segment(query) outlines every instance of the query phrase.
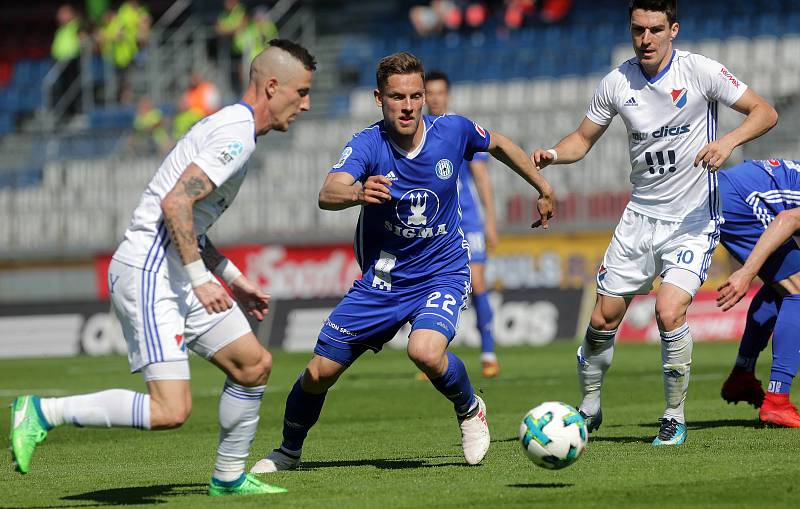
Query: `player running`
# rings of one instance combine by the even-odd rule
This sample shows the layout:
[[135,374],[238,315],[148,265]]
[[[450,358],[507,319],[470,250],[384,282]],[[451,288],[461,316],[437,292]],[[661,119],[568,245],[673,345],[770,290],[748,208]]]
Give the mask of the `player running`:
[[[536,150],[532,156],[539,168],[552,164],[570,164],[583,158],[606,130],[615,115],[620,114],[628,131],[630,149],[632,197],[615,231],[597,276],[597,300],[582,345],[578,351],[578,374],[583,396],[579,409],[587,418],[589,431],[597,429],[602,421],[600,394],[603,377],[612,362],[615,334],[634,295],[648,294],[656,277],[663,278],[656,296],[655,311],[661,339],[664,386],[666,405],[654,445],[680,445],[686,438],[684,407],[690,372],[692,339],[686,319],[687,308],[707,275],[712,254],[719,239],[720,216],[716,173],[734,148],[767,132],[778,120],[774,109],[720,64],[703,56],[673,49],[672,42],[679,32],[674,0],[632,0],[629,10],[631,36],[636,57],[625,62],[601,79],[582,124],[553,148]],[[716,140],[718,102],[746,115],[741,125]]]
[[[462,212],[461,227],[470,246],[470,268],[472,276],[472,285],[471,298],[476,311],[477,327],[481,336],[481,353],[482,375],[488,378],[499,376],[499,366],[494,349],[494,338],[492,326],[493,313],[489,298],[485,272],[488,251],[496,247],[498,241],[491,184],[487,166],[488,154],[480,152],[475,154],[471,162],[466,160],[459,169],[458,177],[459,203]],[[429,114],[435,116],[445,115],[448,111],[449,95],[449,79],[445,73],[438,71],[429,71],[425,77],[426,102]]]
[[[172,150],[149,183],[109,267],[108,277],[112,303],[127,342],[131,372],[142,372],[149,393],[145,394],[121,389],[61,398],[18,397],[12,404],[12,453],[16,468],[22,473],[28,472],[35,447],[44,440],[52,428],[63,425],[136,428],[150,430],[180,428],[191,412],[190,375],[187,348],[218,366],[227,376],[219,403],[220,436],[214,471],[208,488],[209,496],[284,493],[284,488],[273,487],[244,472],[245,462],[258,425],[260,404],[271,368],[271,357],[254,336],[242,309],[260,321],[268,311],[268,297],[217,251],[205,233],[232,202],[247,175],[246,163],[255,149],[256,139],[272,130],[286,131],[299,114],[310,109],[309,93],[315,60],[303,47],[287,40],[275,40],[251,62],[249,85],[241,101],[200,121]],[[226,282],[241,307],[235,306],[211,271]]]
[[375,97],[384,119],[355,134],[328,175],[319,195],[319,206],[329,211],[361,206],[354,249],[364,277],[355,283],[324,323],[312,359],[294,385],[286,401],[282,445],[256,464],[250,472],[264,473],[297,468],[306,434],[319,418],[327,391],[353,362],[366,351],[378,352],[406,322],[412,323],[407,349],[408,356],[429,378],[434,387],[453,403],[461,431],[463,451],[468,464],[479,464],[488,450],[490,438],[484,401],[475,395],[462,360],[446,350],[455,335],[459,317],[470,285],[469,246],[461,230],[457,187],[458,167],[477,152],[489,151],[539,191],[538,207],[543,227],[553,212],[552,189],[520,148],[499,133],[492,133],[464,117],[453,115],[430,117],[421,115],[425,100],[423,65],[420,60],[407,52],[387,56],[378,63]]
[[[747,323],[735,367],[723,386],[722,397],[729,401],[746,401],[760,408],[759,417],[765,424],[800,428],[800,415],[789,399],[791,385],[800,365],[800,249],[792,237],[800,231],[800,161],[782,160],[746,161],[719,174],[719,188],[725,220],[721,227],[721,243],[744,266],[732,274],[719,288],[718,305],[725,311],[731,309],[747,292],[754,277],[758,275],[764,283],[749,307]],[[773,360],[768,389],[765,397],[761,384],[754,376],[755,361],[769,339],[773,335]]]

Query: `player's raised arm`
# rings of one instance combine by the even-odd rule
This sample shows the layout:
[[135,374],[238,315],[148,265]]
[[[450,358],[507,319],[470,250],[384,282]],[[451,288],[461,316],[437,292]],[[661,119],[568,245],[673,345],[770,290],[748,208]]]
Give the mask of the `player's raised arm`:
[[520,175],[539,192],[540,196],[537,202],[537,208],[542,219],[531,226],[536,228],[540,223],[546,230],[548,227],[548,221],[554,214],[555,207],[553,189],[527,155],[523,149],[501,134],[491,131],[488,149],[490,154]]
[[202,169],[192,162],[186,168],[176,184],[164,197],[161,202],[161,209],[173,244],[178,252],[196,295],[209,313],[221,312],[231,308],[232,302],[223,288],[212,282],[212,277],[201,258],[194,228],[193,207],[195,203],[209,195],[216,187]]
[[728,158],[733,150],[738,146],[761,136],[777,124],[778,114],[770,104],[753,90],[748,88],[737,102],[732,105],[733,109],[747,116],[740,125],[719,139],[706,144],[697,155],[694,161],[694,167],[700,166],[714,170],[718,170]]
[[319,194],[318,206],[324,210],[340,210],[358,205],[383,204],[391,199],[389,188],[392,184],[390,180],[384,176],[370,176],[362,186],[356,183],[355,177],[346,172],[336,172],[328,174]]
[[540,148],[534,151],[531,157],[534,164],[540,169],[552,164],[569,164],[582,160],[607,129],[608,125],[600,125],[585,117],[577,129],[565,137],[554,147],[549,149]]
[[745,296],[753,280],[769,257],[782,245],[800,230],[800,208],[781,211],[760,237],[758,241],[742,267],[733,273],[718,289],[717,306],[726,311],[730,309]]

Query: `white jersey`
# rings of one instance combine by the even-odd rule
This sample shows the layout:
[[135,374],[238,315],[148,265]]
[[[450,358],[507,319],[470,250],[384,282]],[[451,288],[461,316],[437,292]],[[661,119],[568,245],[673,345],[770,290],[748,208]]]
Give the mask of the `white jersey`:
[[151,272],[163,272],[166,277],[172,276],[186,280],[179,254],[173,245],[163,219],[161,200],[175,185],[186,168],[192,163],[200,167],[216,187],[209,195],[195,203],[193,208],[194,234],[200,238],[230,205],[237,194],[247,171],[246,163],[255,149],[255,124],[252,109],[243,102],[222,109],[198,122],[177,144],[161,165],[149,183],[142,196],[122,241],[112,258],[129,265]]
[[630,148],[632,195],[628,208],[646,216],[669,221],[716,219],[720,217],[715,174],[693,164],[695,158],[705,145],[716,138],[718,101],[729,107],[741,98],[747,87],[718,62],[700,55],[674,49],[669,65],[652,79],[647,76],[636,58],[627,61],[603,77],[593,97],[586,116],[599,125],[608,125],[616,114],[620,115],[627,128]]

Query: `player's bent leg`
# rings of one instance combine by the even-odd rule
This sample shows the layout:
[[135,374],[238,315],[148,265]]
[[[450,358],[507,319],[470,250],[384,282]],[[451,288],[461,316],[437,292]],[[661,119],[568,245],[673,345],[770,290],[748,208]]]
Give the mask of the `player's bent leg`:
[[[654,446],[682,444],[686,440],[687,429],[685,424],[684,407],[689,381],[693,340],[686,319],[686,312],[694,294],[700,283],[699,277],[683,269],[673,269],[682,274],[673,274],[672,278],[666,278],[656,294],[656,316],[661,337],[665,408],[658,435],[653,442]],[[686,281],[691,277],[696,278],[696,282]],[[682,286],[677,286],[675,280]]]
[[189,380],[159,379],[147,381],[148,390],[150,395],[150,425],[152,430],[161,430],[174,429],[183,425],[191,414],[192,404]]
[[601,400],[601,388],[604,376],[611,364],[613,357],[615,337],[619,325],[623,318],[632,297],[621,297],[598,293],[590,324],[585,334],[584,339],[577,352],[577,368],[579,383],[582,393],[582,401],[579,406],[579,410],[586,420],[587,430],[591,432],[599,428],[602,421]]
[[408,357],[424,372],[428,375],[433,386],[453,403],[462,436],[462,447],[466,462],[471,465],[478,464],[485,456],[490,445],[490,435],[486,415],[486,406],[482,399],[475,395],[463,362],[454,353],[446,351],[451,332],[448,327],[441,331],[425,328],[429,326],[436,328],[436,324],[425,319],[417,319],[414,324],[407,348]]
[[[122,389],[114,389],[88,394],[56,398],[42,398],[32,395],[21,396],[15,399],[11,406],[11,424],[10,435],[12,459],[15,468],[23,474],[29,471],[32,455],[38,444],[43,442],[52,428],[66,424],[82,427],[130,427],[142,429],[167,429],[182,424],[191,408],[191,398],[188,392],[188,382],[184,382],[186,393],[180,392],[171,406],[167,404],[167,396],[160,391],[153,395]],[[188,380],[188,363],[160,363],[147,366],[142,370],[146,373],[159,369],[164,372],[184,374]],[[148,382],[148,390],[153,389]]]
[[[764,401],[759,414],[759,419],[764,423],[771,425],[800,428],[800,415],[790,401],[789,396],[793,379],[800,367],[800,337],[797,332],[800,328],[800,293],[784,296],[775,326],[773,338],[773,361],[768,388]],[[780,283],[786,290],[795,291],[800,290],[795,284],[796,280],[785,280]]]
[[[319,419],[328,389],[334,384],[350,364],[342,358],[341,362],[325,357],[317,353],[307,366],[304,372],[296,381],[286,400],[283,430],[283,439],[281,445],[255,464],[249,471],[260,474],[294,469],[299,466],[303,445],[309,431]],[[317,350],[332,356],[336,355],[318,344]],[[357,353],[349,362],[356,359]]]
[[766,346],[772,336],[780,305],[783,297],[768,285],[763,285],[753,298],[748,310],[746,323],[733,369],[721,387],[721,396],[726,402],[736,404],[740,401],[746,402],[758,409],[762,404],[765,394],[760,380],[756,378],[754,373],[757,359]]

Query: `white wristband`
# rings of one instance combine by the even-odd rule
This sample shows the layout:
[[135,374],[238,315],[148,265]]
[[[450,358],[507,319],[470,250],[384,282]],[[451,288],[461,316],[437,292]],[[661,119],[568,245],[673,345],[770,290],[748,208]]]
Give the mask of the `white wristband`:
[[553,160],[554,162],[558,160],[558,154],[556,150],[552,148],[551,149],[547,149],[547,153],[548,152],[553,155]]
[[204,262],[200,259],[185,265],[184,266],[185,271],[191,282],[192,287],[196,288],[208,282],[212,281],[213,277],[209,271],[205,268]]
[[214,274],[220,277],[229,286],[243,273],[227,258],[220,262],[214,270]]

